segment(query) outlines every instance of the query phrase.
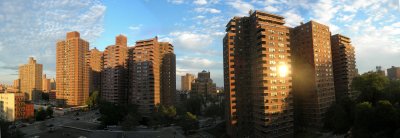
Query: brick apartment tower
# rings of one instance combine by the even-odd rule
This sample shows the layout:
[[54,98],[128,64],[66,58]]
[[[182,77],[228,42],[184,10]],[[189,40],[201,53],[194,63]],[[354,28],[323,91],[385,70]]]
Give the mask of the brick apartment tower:
[[191,85],[195,78],[196,77],[192,74],[187,73],[183,76],[181,76],[181,90],[184,91],[191,91],[192,89]]
[[176,55],[175,57],[173,46],[168,42],[159,42],[160,50],[160,79],[161,83],[160,81],[161,104],[169,106],[177,104],[176,103],[176,74]]
[[118,35],[116,38],[115,45],[108,46],[104,51],[103,59],[104,63],[104,68],[102,72],[102,78],[101,76],[102,83],[101,88],[101,97],[102,99],[112,103],[126,103],[128,96],[129,85],[128,81],[128,56],[127,37],[123,35]]
[[193,81],[191,85],[192,85],[192,93],[195,93],[207,96],[211,95],[216,93],[216,85],[213,81],[210,76],[210,72],[203,70],[203,71],[198,73],[198,78],[197,78]]
[[392,67],[387,69],[387,77],[391,80],[396,80],[400,79],[400,67],[398,67],[392,66]]
[[40,100],[41,96],[40,94],[42,90],[42,81],[43,65],[41,64],[37,64],[35,59],[32,57],[30,57],[28,63],[23,65],[19,66],[19,73],[20,87],[20,91],[26,94],[26,99],[29,100],[36,102]]
[[284,17],[255,10],[254,12],[250,11],[250,16],[246,17],[233,17],[226,26],[226,34],[223,41],[224,77],[224,85],[227,102],[227,128],[228,134],[232,137],[276,137],[293,136],[293,109],[291,89],[291,66],[289,42],[289,31],[288,27],[284,26]]
[[61,101],[65,104],[71,106],[77,106],[84,105],[89,95],[89,66],[87,63],[87,55],[89,51],[89,43],[81,38],[79,32],[73,31],[75,32],[68,32],[66,36],[66,40],[59,41],[57,42],[56,61],[56,98]]
[[355,52],[354,48],[351,44],[351,40],[347,37],[340,34],[338,34],[331,36],[332,63],[333,67],[335,92],[335,98],[339,100],[339,99],[343,97],[343,96],[354,97],[355,95],[351,90],[351,85],[353,78],[357,75],[357,71],[355,63]]
[[44,93],[46,93],[50,92],[51,88],[50,83],[50,79],[47,78],[45,73],[42,78],[42,89]]
[[138,105],[139,111],[142,113],[147,114],[151,113],[156,105],[160,103],[160,56],[159,51],[160,47],[157,38],[151,38],[153,39],[142,40],[136,41],[136,45],[133,48],[132,70],[131,74],[132,84],[131,83],[132,89],[131,97],[132,103]]
[[13,81],[13,85],[14,89],[17,89],[15,90],[20,91],[20,79],[17,79]]
[[[158,38],[156,37],[151,39],[143,40],[136,41],[136,45],[132,48],[130,48],[131,64],[130,66],[131,86],[130,102],[139,106],[139,111],[142,113],[147,114],[151,113],[156,105],[161,104],[159,103],[168,105],[174,99],[167,99],[170,98],[176,98],[174,97],[170,97],[172,94],[172,89],[175,95],[175,79],[170,77],[175,77],[175,56],[173,53],[172,45],[166,43],[162,43],[158,42]],[[171,60],[163,62],[163,59]],[[163,85],[174,85],[172,86],[161,86]],[[171,81],[169,82],[161,82],[163,81]],[[166,88],[163,90],[159,89],[161,88]],[[174,65],[167,65],[169,64],[174,64]]]
[[330,105],[335,102],[335,94],[333,73],[331,51],[331,39],[330,41],[331,34],[328,26],[312,21],[306,23],[296,27],[291,30],[291,42],[293,66],[293,90],[295,99],[295,112],[299,118],[296,118],[296,126],[317,127],[321,127],[323,124],[323,120],[326,112]]
[[87,61],[90,69],[90,78],[89,83],[90,81],[89,91],[90,93],[94,91],[96,91],[100,92],[101,88],[101,73],[103,69],[103,53],[96,48],[92,48],[88,53],[88,56]]

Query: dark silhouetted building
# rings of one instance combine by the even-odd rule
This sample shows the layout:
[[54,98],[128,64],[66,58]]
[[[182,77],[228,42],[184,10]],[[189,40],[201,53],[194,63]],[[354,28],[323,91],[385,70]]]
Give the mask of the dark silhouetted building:
[[355,52],[354,48],[351,44],[351,40],[347,37],[340,34],[336,34],[336,35],[331,36],[331,41],[332,61],[334,78],[334,82],[335,90],[336,96],[335,94],[336,99],[339,99],[344,96],[353,97],[354,97],[354,93],[351,89],[351,84],[354,77],[357,76],[357,73],[355,61]]
[[296,27],[291,30],[291,43],[293,67],[293,90],[295,101],[295,105],[296,121],[296,125],[307,127],[322,127],[325,114],[330,106],[335,102],[335,94],[333,73],[331,47],[331,34],[328,26],[313,21],[306,23]]

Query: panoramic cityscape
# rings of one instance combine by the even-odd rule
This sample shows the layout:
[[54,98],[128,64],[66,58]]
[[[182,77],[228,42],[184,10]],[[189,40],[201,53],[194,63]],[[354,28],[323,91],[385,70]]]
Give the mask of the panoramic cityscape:
[[11,138],[168,138],[380,138],[400,138],[400,63],[394,59],[400,58],[400,0],[356,0],[352,1],[310,0],[142,0],[135,1],[123,0],[35,0],[31,1],[17,0],[0,0],[0,137]]

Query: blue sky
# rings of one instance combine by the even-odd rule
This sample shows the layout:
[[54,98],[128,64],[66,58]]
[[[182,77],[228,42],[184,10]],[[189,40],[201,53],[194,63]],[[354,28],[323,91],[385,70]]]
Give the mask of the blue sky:
[[103,50],[106,46],[114,44],[114,37],[119,34],[127,35],[129,45],[133,45],[136,40],[151,38],[157,36],[163,41],[170,41],[175,47],[175,52],[177,56],[177,87],[180,88],[180,75],[187,73],[196,74],[202,70],[209,70],[218,87],[223,85],[222,59],[222,38],[224,34],[225,24],[234,16],[245,16],[251,8],[285,16],[287,26],[293,27],[310,20],[314,20],[329,26],[332,34],[340,33],[350,37],[356,49],[356,62],[360,72],[364,72],[374,69],[377,64],[387,68],[393,65],[399,67],[400,49],[400,12],[398,0],[91,0],[0,0],[0,83],[10,83],[18,77],[17,72],[18,65],[26,63],[29,56],[37,58],[39,63],[44,64],[44,72],[50,76],[55,77],[55,44],[57,40],[64,39],[66,32],[75,30],[81,32],[81,37],[89,41],[91,46]]

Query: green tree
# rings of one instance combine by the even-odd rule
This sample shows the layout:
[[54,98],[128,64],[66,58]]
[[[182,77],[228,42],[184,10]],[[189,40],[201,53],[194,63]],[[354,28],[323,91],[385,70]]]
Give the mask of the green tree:
[[179,124],[182,128],[186,135],[190,130],[195,130],[199,128],[199,123],[197,119],[196,115],[193,114],[189,112],[187,112],[182,119]]
[[47,115],[47,114],[43,107],[40,107],[35,114],[35,117],[36,121],[41,121],[45,120],[45,119]]
[[173,123],[177,114],[177,111],[175,107],[173,106],[168,106],[158,105],[157,107],[156,105],[155,111],[152,115],[152,120],[156,122],[152,122],[153,125],[168,124],[169,124]]
[[386,94],[386,97],[385,98],[391,102],[393,104],[399,104],[400,102],[400,80],[392,80],[386,88],[385,90]]
[[54,114],[53,108],[49,106],[48,108],[47,106],[46,112],[47,116],[52,117],[53,117],[53,112]]
[[188,99],[187,100],[185,104],[186,108],[186,111],[192,113],[196,115],[200,115],[201,114],[202,104],[203,106],[203,101],[200,95],[193,95]]
[[45,92],[41,93],[41,96],[43,100],[48,101],[49,101],[49,93],[43,93]]
[[384,133],[382,134],[387,134],[386,137],[390,137],[391,133],[395,131],[395,128],[398,128],[397,124],[399,123],[399,114],[389,101],[385,100],[380,100],[382,101],[379,101],[374,109],[374,119],[369,121],[372,121],[373,125],[372,126],[372,130],[379,133],[380,132]]
[[373,108],[371,103],[367,102],[363,102],[356,105],[355,118],[355,123],[354,127],[353,132],[354,137],[370,137],[371,133],[371,130],[373,123],[372,119],[373,120],[375,119],[373,113],[374,113]]
[[126,131],[130,130],[134,127],[139,125],[140,124],[139,121],[141,120],[141,116],[138,114],[133,113],[129,113],[129,114],[125,116],[121,124],[122,125],[122,129]]
[[363,102],[363,101],[367,101],[372,103],[376,103],[380,99],[384,98],[384,90],[387,86],[389,83],[389,79],[386,77],[378,73],[372,72],[367,72],[369,73],[365,73],[360,76],[354,78],[352,82],[352,89],[356,91],[361,92],[358,98],[358,101]]
[[111,103],[107,102],[102,102],[102,103],[99,110],[101,114],[100,121],[101,119],[101,124],[105,126],[110,125],[118,125],[118,123],[123,117],[119,111],[118,107]]
[[224,112],[224,111],[223,107],[217,104],[212,103],[211,105],[205,108],[204,112],[204,116],[208,117],[212,117],[223,116]]
[[123,120],[124,121],[128,120],[132,122],[128,122],[125,124],[125,128],[130,128],[126,126],[135,123],[133,123],[135,120],[132,121],[130,117],[126,117],[129,115],[133,115],[131,116],[134,117],[139,120],[142,118],[140,114],[137,110],[137,106],[136,105],[128,104],[123,104],[119,105],[104,101],[99,104],[100,109],[99,110],[101,114],[100,121],[101,119],[101,124],[104,126],[110,125],[114,125],[123,124]]
[[99,102],[99,92],[97,91],[93,91],[88,99],[87,99],[86,103],[90,109],[91,108],[92,108],[97,106]]
[[346,133],[350,128],[352,124],[352,120],[350,119],[349,115],[342,106],[337,104],[333,104],[328,110],[326,114],[325,127],[334,131],[334,133]]

